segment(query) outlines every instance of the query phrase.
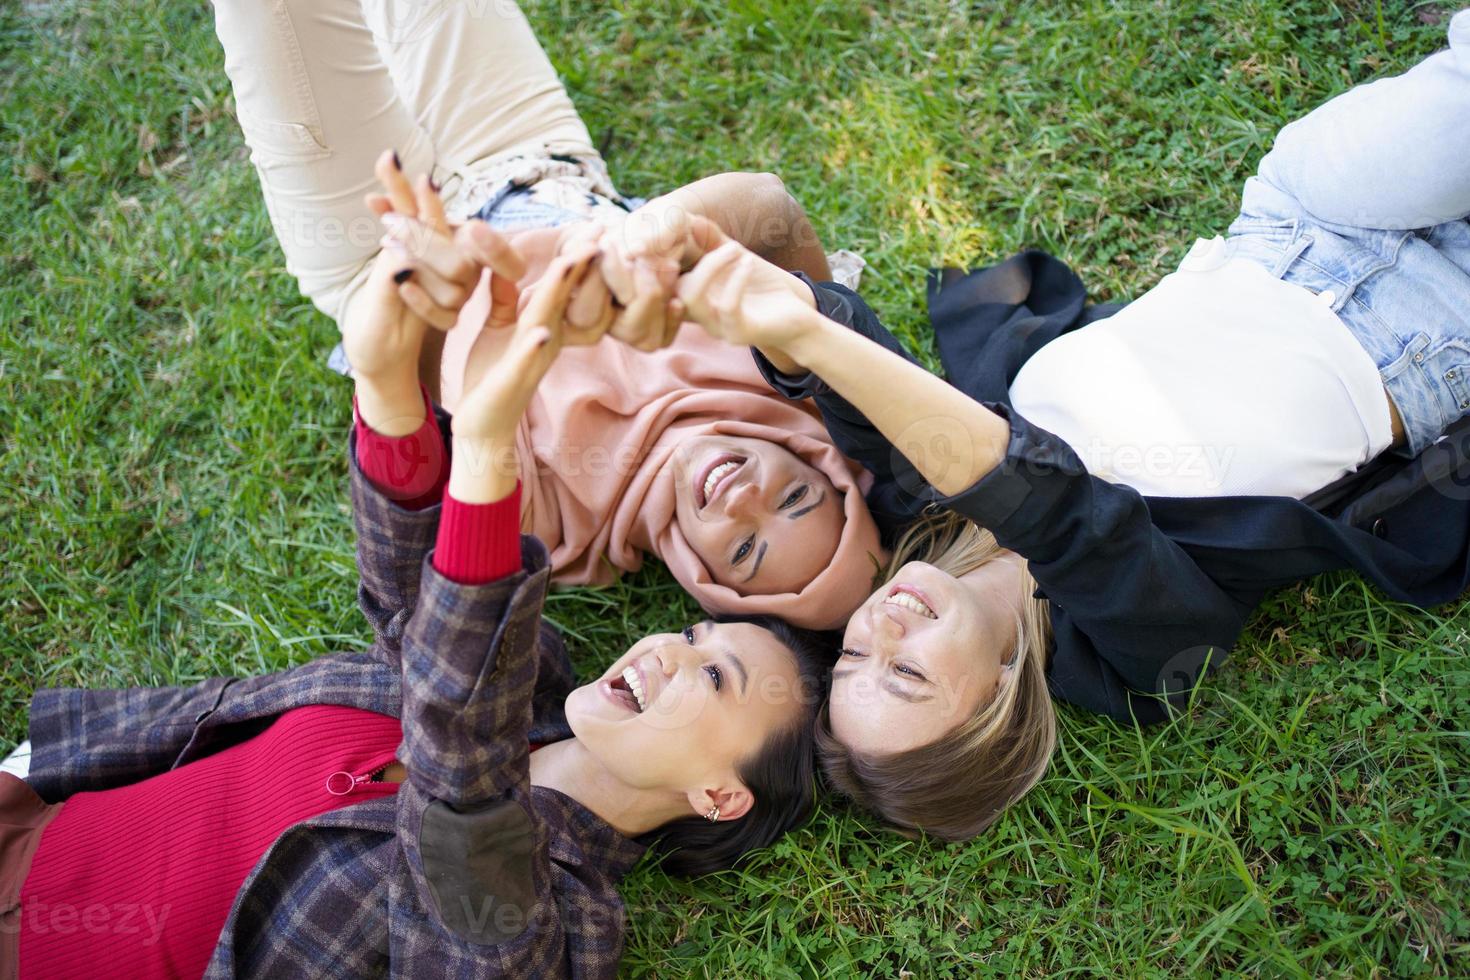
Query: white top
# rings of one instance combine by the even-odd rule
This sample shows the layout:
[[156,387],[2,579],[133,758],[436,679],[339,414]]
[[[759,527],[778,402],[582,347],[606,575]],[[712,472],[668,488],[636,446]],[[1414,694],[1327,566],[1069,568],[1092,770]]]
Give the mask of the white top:
[[1024,364],[1010,390],[1012,405],[1024,418],[1064,439],[1092,474],[1151,496],[1308,495],[1358,467],[1392,445],[1388,397],[1374,362],[1330,307],[1336,297],[1283,282],[1247,260],[1225,258],[1223,239],[1198,240],[1177,270],[1118,314],[1064,335],[1043,347]]

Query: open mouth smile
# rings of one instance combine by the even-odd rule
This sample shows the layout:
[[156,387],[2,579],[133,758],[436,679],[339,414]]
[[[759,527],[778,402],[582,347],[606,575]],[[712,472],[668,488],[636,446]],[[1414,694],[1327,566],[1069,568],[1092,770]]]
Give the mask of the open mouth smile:
[[641,675],[636,666],[630,665],[618,676],[603,683],[603,693],[613,702],[634,713],[641,713],[646,710],[647,705],[646,688]]
[[717,456],[702,469],[694,482],[694,487],[697,506],[702,509],[712,503],[729,484],[730,479],[746,462],[746,458],[730,453],[724,453]]
[[938,619],[937,615],[933,610],[926,597],[915,588],[905,585],[897,585],[883,601],[886,605],[894,605],[929,619]]

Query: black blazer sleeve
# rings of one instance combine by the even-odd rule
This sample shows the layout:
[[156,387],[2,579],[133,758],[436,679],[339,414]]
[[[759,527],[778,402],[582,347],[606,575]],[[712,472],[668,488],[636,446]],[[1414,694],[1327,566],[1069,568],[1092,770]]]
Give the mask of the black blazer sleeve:
[[1134,718],[1143,724],[1165,719],[1168,710],[1156,695],[1184,696],[1200,678],[1207,663],[1216,667],[1234,644],[1254,603],[1254,597],[1232,596],[1208,576],[1184,549],[1152,523],[1146,500],[1133,489],[1092,477],[1062,439],[1033,425],[1004,404],[986,404],[1010,423],[1011,435],[1005,460],[968,490],[942,502],[993,532],[1000,544],[1024,556],[1042,594],[1050,601],[1055,644],[1048,675],[1054,695],[1120,720]]

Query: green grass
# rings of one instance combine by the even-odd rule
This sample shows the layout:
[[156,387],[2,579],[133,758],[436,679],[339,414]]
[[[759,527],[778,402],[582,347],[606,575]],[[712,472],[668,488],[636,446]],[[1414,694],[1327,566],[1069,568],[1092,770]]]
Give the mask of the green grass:
[[[342,451],[348,389],[322,366],[336,329],[297,295],[272,236],[232,112],[207,4],[177,0],[0,0],[0,429],[6,438],[0,464],[0,743],[23,738],[28,695],[40,685],[176,684],[218,673],[275,670],[367,638],[357,610]],[[642,869],[626,885],[634,920],[624,967],[629,976],[1058,975],[1452,976],[1470,974],[1470,678],[1465,604],[1426,613],[1394,604],[1344,574],[1280,593],[1257,615],[1237,653],[1176,724],[1139,733],[1065,707],[1054,771],[982,841],[946,848],[885,835],[837,802],[742,872],[682,883]],[[961,3],[593,2],[533,3],[529,13],[626,192],[649,195],[717,170],[770,168],[783,176],[831,245],[858,249],[870,262],[864,293],[900,334],[927,351],[922,278],[932,263],[982,264],[1035,244],[1067,258],[1101,298],[1135,296],[1176,263],[1194,237],[1224,231],[1245,178],[1278,126],[1355,81],[1404,68],[1443,42],[1444,8],[1399,0]],[[683,624],[692,607],[655,568],[609,591],[558,593],[549,612],[569,630],[582,668],[604,663],[644,631]]]

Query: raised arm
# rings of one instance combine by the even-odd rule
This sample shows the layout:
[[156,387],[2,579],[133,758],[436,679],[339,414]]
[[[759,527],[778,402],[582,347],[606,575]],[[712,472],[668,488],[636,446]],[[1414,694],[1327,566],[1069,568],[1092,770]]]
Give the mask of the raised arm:
[[[870,511],[885,535],[893,535],[920,516],[928,501],[919,491],[927,485],[914,467],[858,408],[814,372],[806,370],[779,351],[752,349],[758,369],[776,393],[791,400],[812,399],[835,446],[847,457],[860,463],[875,479],[865,496]],[[820,284],[798,274],[811,290],[819,313],[825,318],[877,344],[897,357],[916,364],[916,359],[852,290],[834,283]]]
[[[463,397],[453,423],[453,457],[436,552],[424,565],[420,598],[404,637],[402,657],[403,740],[398,753],[408,776],[398,795],[398,834],[416,889],[450,942],[488,947],[532,933],[528,943],[554,946],[568,942],[555,899],[547,832],[538,828],[529,779],[529,743],[539,662],[540,616],[550,572],[547,552],[535,538],[519,536],[516,428],[527,404],[565,337],[559,323],[575,279],[585,273],[593,253],[589,249],[578,258],[555,260],[520,316],[504,354]],[[520,541],[519,559],[500,567],[487,559],[488,581],[456,581],[438,555],[463,543],[456,535],[468,536],[490,557]]]
[[[531,596],[509,617],[521,563],[512,543],[520,540],[517,501],[519,483],[515,444],[517,425],[539,381],[560,347],[559,334],[539,324],[560,318],[575,276],[584,272],[591,256],[587,252],[578,260],[557,259],[522,314],[505,354],[465,396],[453,421],[453,455],[435,556],[424,567],[420,601],[406,632],[403,655],[404,741],[400,759],[409,770],[410,780],[426,794],[455,805],[473,805],[521,786],[525,780],[526,741],[536,669],[534,658],[516,645],[513,662],[493,652],[502,643],[521,643],[533,654],[539,632],[540,597]],[[487,561],[487,574],[470,575],[471,582],[456,581],[455,566],[444,563],[441,552],[464,544],[456,536],[470,534],[477,549],[492,557],[512,544],[510,562]],[[529,542],[520,549],[545,564],[544,547]]]
[[1005,420],[912,361],[819,314],[812,289],[732,242],[727,242],[702,259],[698,267],[681,281],[680,296],[692,316],[726,341],[750,344],[814,373],[866,417],[900,453],[909,459],[926,481],[943,495],[960,493],[992,470],[1004,458],[1010,430]]
[[682,242],[680,268],[691,268],[709,246],[692,231],[692,218],[703,218],[714,224],[722,233],[770,263],[788,271],[799,271],[820,282],[832,276],[822,245],[801,204],[791,195],[781,179],[774,173],[727,172],[700,179],[653,200],[635,212],[630,227],[637,233],[640,220],[652,222],[656,233],[670,236],[666,239],[651,236],[654,242]]
[[[1153,523],[1146,502],[1135,490],[1090,476],[1066,443],[998,405],[982,404],[881,345],[818,314],[809,288],[729,243],[712,252],[681,284],[680,295],[694,318],[728,341],[778,350],[818,376],[867,418],[928,484],[912,491],[953,509],[992,531],[1001,545],[1021,554],[1052,605],[1057,645],[1050,674],[1055,694],[1117,717],[1157,712],[1157,704],[1138,709],[1128,691],[1157,692],[1191,686],[1200,665],[1192,659],[1206,647],[1216,647],[1215,664],[1234,643],[1254,597],[1230,595],[1205,574],[1189,554]],[[1185,661],[1195,670],[1188,685],[1164,674]]]

